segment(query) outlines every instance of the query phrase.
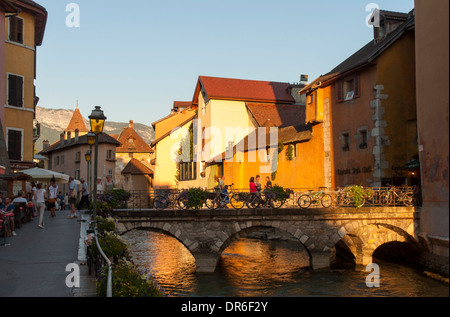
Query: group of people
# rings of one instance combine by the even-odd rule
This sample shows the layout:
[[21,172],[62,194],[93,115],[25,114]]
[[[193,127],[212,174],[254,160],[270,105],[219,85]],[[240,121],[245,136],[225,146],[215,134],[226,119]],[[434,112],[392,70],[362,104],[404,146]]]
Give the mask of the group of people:
[[[51,179],[50,184],[46,189],[42,183],[31,182],[30,187],[28,191],[19,191],[18,196],[13,199],[9,197],[3,197],[3,193],[0,193],[0,229],[4,226],[8,228],[13,236],[16,236],[15,227],[15,221],[20,220],[14,218],[21,217],[21,220],[27,218],[38,218],[38,228],[45,229],[44,222],[44,216],[45,210],[50,210],[50,218],[56,217],[56,210],[70,210],[70,215],[68,218],[72,219],[77,218],[76,211],[84,207],[88,209],[90,204],[89,195],[89,187],[85,180],[81,178],[81,191],[78,190],[78,186],[73,177],[70,177],[68,182],[69,190],[65,195],[60,191],[56,182],[55,178]],[[107,176],[104,184],[101,177],[97,181],[97,187],[98,193],[102,193],[107,190],[112,190],[114,186],[111,177]],[[15,211],[15,203],[22,203],[26,204],[26,208],[22,210],[19,216]]]
[[15,223],[16,217],[20,217],[22,221],[22,219],[26,217],[30,211],[28,208],[29,206],[25,207],[25,209],[22,208],[20,214],[17,215],[15,212],[15,204],[19,203],[23,203],[28,204],[28,200],[24,197],[27,195],[23,191],[19,191],[18,196],[13,199],[9,197],[3,197],[3,193],[0,193],[0,222],[1,226],[9,227],[13,236],[16,236],[15,227]]
[[[262,188],[262,186],[260,182],[260,175],[257,175],[255,179],[255,177],[251,177],[249,181],[250,192],[252,193],[256,193],[261,192]],[[271,180],[269,176],[267,176],[266,179],[265,189],[271,189],[273,186]]]

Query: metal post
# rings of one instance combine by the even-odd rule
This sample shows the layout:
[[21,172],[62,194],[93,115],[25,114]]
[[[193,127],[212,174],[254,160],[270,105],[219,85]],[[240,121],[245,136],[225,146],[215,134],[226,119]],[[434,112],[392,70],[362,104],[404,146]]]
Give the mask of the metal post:
[[98,135],[96,135],[95,138],[95,145],[94,164],[94,179],[95,181],[93,187],[94,185],[93,196],[93,211],[94,221],[96,221],[97,215],[97,180],[96,182],[98,175],[97,177],[98,171]]
[[[91,160],[89,162],[89,195],[90,193],[89,198],[91,204],[93,200],[92,195],[93,197],[93,191],[92,174],[92,160],[93,162],[92,155],[92,147],[90,144],[90,148],[89,150],[91,154]],[[96,183],[96,180],[95,181]]]

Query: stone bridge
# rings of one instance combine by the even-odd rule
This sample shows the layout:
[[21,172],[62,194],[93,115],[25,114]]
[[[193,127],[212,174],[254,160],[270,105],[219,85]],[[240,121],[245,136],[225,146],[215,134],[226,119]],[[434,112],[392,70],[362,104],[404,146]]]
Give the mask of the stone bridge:
[[267,228],[275,228],[286,232],[302,243],[310,256],[311,269],[318,270],[330,268],[330,257],[337,243],[344,243],[354,255],[356,264],[365,265],[372,263],[372,255],[375,249],[383,244],[396,241],[409,243],[418,246],[416,238],[418,233],[419,214],[414,207],[377,207],[363,208],[359,210],[348,208],[302,210],[298,209],[224,210],[209,211],[203,210],[197,212],[173,210],[165,211],[148,210],[140,211],[114,211],[113,216],[118,218],[118,224],[117,228],[122,235],[132,230],[141,229],[165,233],[177,239],[189,250],[196,260],[197,272],[202,273],[214,272],[222,252],[234,241],[252,232]]

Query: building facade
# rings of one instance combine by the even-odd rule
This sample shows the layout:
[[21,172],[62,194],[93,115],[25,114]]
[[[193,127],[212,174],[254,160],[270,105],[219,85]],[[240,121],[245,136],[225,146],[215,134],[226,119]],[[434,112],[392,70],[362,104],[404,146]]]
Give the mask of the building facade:
[[179,183],[178,176],[177,154],[179,150],[181,139],[186,136],[188,130],[197,114],[197,108],[193,107],[191,102],[175,102],[171,113],[166,117],[153,123],[152,125],[155,131],[155,140],[152,144],[152,148],[155,156],[152,161],[155,173],[153,185],[155,189],[170,189],[177,188]]
[[121,145],[116,150],[115,187],[135,191],[150,191],[153,187],[153,179],[154,171],[151,163],[154,151],[152,149],[141,137],[135,130],[133,120],[130,120],[128,127],[124,128],[120,135],[117,136],[117,140]]
[[381,30],[374,29],[374,39],[327,74],[318,78],[300,92],[306,96],[307,122],[313,125],[327,123],[324,127],[324,149],[326,157],[327,183],[333,187],[342,187],[350,185],[359,185],[376,187],[388,185],[420,185],[419,172],[416,163],[418,159],[417,128],[417,119],[415,95],[414,11],[408,14],[380,11]]
[[4,131],[12,171],[18,171],[33,167],[34,145],[38,137],[38,126],[35,126],[35,108],[39,99],[35,94],[36,64],[37,47],[42,45],[47,18],[47,10],[32,0],[10,0],[12,4],[20,9],[20,13],[10,15],[5,20],[5,30],[4,34],[5,44],[5,68],[2,74],[5,81]]
[[[60,136],[60,140],[51,145],[44,141],[44,148],[39,154],[46,156],[48,159],[45,164],[45,168],[57,172],[72,176],[77,180],[85,179],[91,185],[93,181],[94,162],[94,146],[89,145],[87,136],[88,130],[84,122],[82,115],[77,107],[68,126]],[[98,156],[98,172],[97,176],[105,180],[106,176],[110,176],[113,180],[115,177],[116,155],[116,148],[121,145],[116,139],[103,132],[99,137]],[[89,151],[90,155],[90,163],[86,159],[86,155]]]
[[420,236],[426,249],[426,264],[430,268],[448,276],[449,272],[449,133],[449,87],[449,2],[445,0],[426,1],[416,0],[416,61],[418,132],[422,187],[422,198],[423,202],[421,210]]

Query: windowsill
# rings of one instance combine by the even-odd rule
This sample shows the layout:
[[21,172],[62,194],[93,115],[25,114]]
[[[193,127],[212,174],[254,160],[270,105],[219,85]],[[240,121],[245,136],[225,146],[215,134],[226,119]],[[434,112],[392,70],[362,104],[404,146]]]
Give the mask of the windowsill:
[[5,40],[6,43],[14,45],[20,47],[34,51],[35,51],[35,48],[28,46],[24,44],[12,41],[7,39],[8,40]]
[[35,112],[34,109],[25,108],[22,106],[17,106],[5,105],[5,109],[10,109],[14,110],[25,111],[34,113]]

